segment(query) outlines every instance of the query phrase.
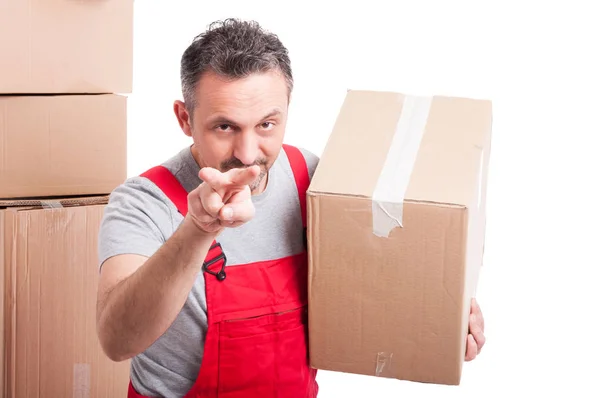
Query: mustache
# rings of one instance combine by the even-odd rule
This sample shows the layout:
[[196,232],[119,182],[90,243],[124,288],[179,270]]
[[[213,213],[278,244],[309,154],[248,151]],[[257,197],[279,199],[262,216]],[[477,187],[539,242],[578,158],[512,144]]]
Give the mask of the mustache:
[[246,164],[242,162],[236,158],[231,158],[222,162],[221,162],[220,166],[222,171],[226,171],[235,168],[245,168],[250,167],[254,165],[263,166],[267,166],[267,159],[264,158],[258,159],[251,164]]

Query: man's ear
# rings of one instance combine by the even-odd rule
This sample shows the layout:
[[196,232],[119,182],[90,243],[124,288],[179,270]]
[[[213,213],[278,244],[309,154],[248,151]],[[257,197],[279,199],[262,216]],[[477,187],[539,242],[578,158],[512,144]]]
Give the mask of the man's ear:
[[187,136],[192,137],[192,127],[191,129],[192,120],[191,116],[186,108],[185,103],[179,100],[175,100],[173,107],[174,111],[179,124],[182,130]]

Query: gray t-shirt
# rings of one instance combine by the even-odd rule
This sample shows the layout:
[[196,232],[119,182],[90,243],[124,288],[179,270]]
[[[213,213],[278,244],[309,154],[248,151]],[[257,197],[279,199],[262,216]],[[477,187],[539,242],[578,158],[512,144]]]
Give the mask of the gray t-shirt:
[[[254,219],[240,227],[225,230],[218,239],[226,249],[227,266],[274,259],[297,254],[303,250],[303,232],[298,194],[291,168],[284,150],[270,169],[266,191],[252,197],[256,211]],[[203,273],[199,274],[184,306],[171,326],[157,341],[144,352],[133,358],[131,364],[131,377],[133,385],[140,394],[148,396],[180,397],[189,391],[197,377],[203,353],[204,339],[207,328],[207,315]],[[99,265],[109,258],[121,254],[136,254],[150,257],[176,230],[183,218],[172,203],[155,184],[142,177],[132,177],[113,191],[105,211],[99,234]],[[199,168],[188,147],[162,164],[169,169],[188,192],[196,188],[201,182],[198,176]],[[318,162],[318,157],[302,148],[311,179]]]

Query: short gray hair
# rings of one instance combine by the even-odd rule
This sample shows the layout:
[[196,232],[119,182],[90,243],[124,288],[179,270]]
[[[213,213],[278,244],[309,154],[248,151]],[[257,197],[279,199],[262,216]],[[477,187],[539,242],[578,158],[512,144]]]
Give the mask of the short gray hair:
[[244,21],[233,18],[211,23],[206,31],[198,35],[184,52],[182,57],[180,74],[182,87],[182,92],[187,109],[191,112],[195,106],[195,89],[202,74],[210,70],[224,77],[231,78],[243,78],[255,73],[276,70],[283,74],[287,84],[289,96],[293,88],[293,78],[288,51],[275,34],[266,31],[255,21]]

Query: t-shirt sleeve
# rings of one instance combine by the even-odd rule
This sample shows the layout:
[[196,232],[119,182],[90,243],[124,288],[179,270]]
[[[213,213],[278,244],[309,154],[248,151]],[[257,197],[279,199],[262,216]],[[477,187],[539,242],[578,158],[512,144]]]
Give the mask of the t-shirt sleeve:
[[169,201],[159,188],[147,179],[140,177],[135,177],[128,180],[113,191],[105,208],[99,231],[98,244],[99,268],[108,259],[114,256],[124,254],[135,254],[150,257],[156,252],[165,241],[173,232],[172,210],[169,205]]
[[300,148],[301,151],[306,161],[310,178],[311,180],[313,176],[319,161],[319,157],[314,154],[311,152],[303,148]]

